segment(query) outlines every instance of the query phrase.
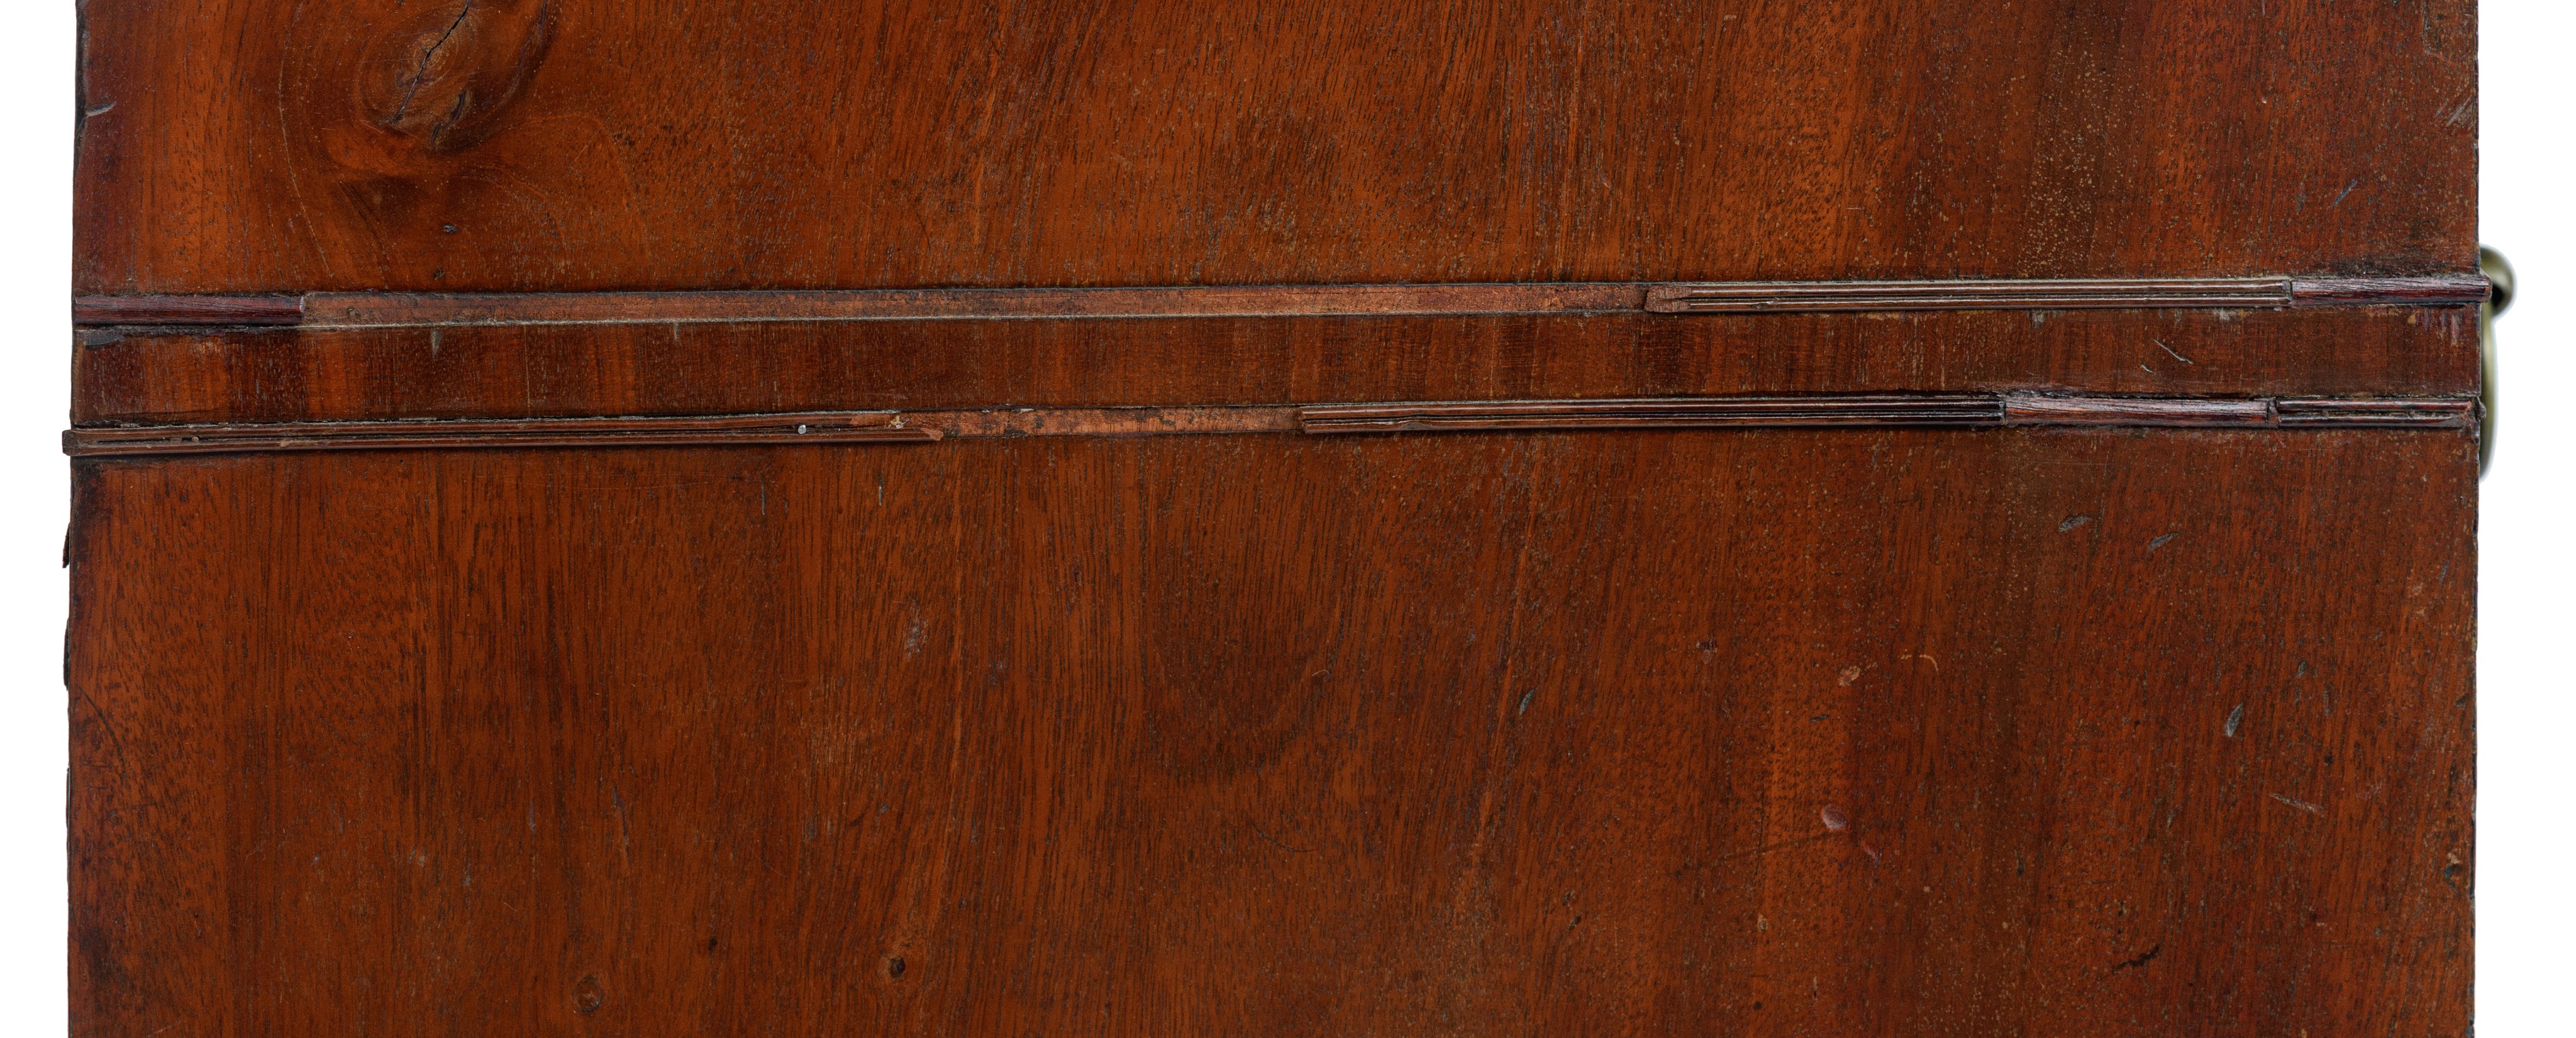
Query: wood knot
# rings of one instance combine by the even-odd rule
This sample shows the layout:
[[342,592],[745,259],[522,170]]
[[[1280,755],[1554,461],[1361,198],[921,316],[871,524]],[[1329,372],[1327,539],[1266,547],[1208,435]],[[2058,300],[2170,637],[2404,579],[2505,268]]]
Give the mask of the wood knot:
[[359,83],[359,104],[364,121],[425,152],[446,153],[474,146],[500,127],[497,117],[519,95],[550,44],[551,6],[544,0],[467,0],[432,6],[378,41],[365,60]]
[[586,975],[576,984],[574,994],[574,1006],[581,1015],[589,1015],[601,1008],[605,1000],[604,988],[596,975]]

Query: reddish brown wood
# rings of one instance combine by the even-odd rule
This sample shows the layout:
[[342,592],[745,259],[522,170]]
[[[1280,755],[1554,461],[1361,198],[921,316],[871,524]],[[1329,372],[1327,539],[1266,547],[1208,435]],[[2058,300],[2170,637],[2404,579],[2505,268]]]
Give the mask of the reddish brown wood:
[[1225,407],[1169,408],[1152,407],[963,409],[898,412],[893,421],[905,427],[931,431],[942,437],[1090,436],[1123,437],[1129,436],[1291,432],[1299,429],[1297,411],[1287,407],[1233,406]]
[[304,298],[299,296],[80,296],[73,299],[72,320],[75,326],[163,325],[178,326],[279,326],[305,323]]
[[366,327],[473,324],[639,323],[799,320],[897,320],[1582,313],[1638,310],[1644,286],[1612,284],[1342,285],[1061,289],[1054,288],[781,292],[737,292],[457,295],[334,293],[307,297],[307,324],[330,327]]
[[2121,426],[2222,427],[2264,426],[2274,424],[2272,401],[2255,399],[2230,400],[2066,397],[2016,393],[2002,402],[2001,421],[2016,425],[2098,425]]
[[904,427],[891,412],[614,419],[604,418],[196,425],[71,430],[65,434],[65,453],[75,457],[170,455],[259,452],[409,449],[468,449],[682,445],[702,446],[789,443],[884,443],[931,442],[941,438],[935,430]]
[[960,437],[1201,435],[1284,432],[1337,433],[1676,429],[1681,428],[2106,426],[2140,427],[2470,428],[2477,404],[2468,400],[2361,399],[2273,401],[2184,398],[2080,398],[2012,395],[1831,396],[1311,405],[1284,407],[966,409],[659,418],[190,424],[72,429],[64,435],[65,452],[75,458],[294,451],[923,442]]
[[93,0],[83,7],[82,92],[93,110],[80,127],[75,291],[85,294],[786,289],[1333,283],[1783,280],[2473,273],[2475,246],[2475,18],[2469,0],[2407,6],[2045,0],[2008,5],[1873,0],[1819,12],[1724,0],[1657,7],[1522,0],[1464,8],[1358,0],[937,5],[764,0],[675,8],[609,0],[206,0],[181,15],[152,0]]
[[2292,301],[2290,278],[2217,279],[2086,279],[1965,281],[1684,284],[1651,286],[1646,293],[1645,308],[1656,313],[1832,312],[1961,309],[2202,308],[2284,306]]
[[1755,282],[1724,284],[1277,285],[1091,289],[1069,288],[485,294],[327,293],[299,297],[97,296],[75,299],[76,326],[281,324],[331,328],[544,324],[649,324],[721,322],[1475,315],[1625,312],[1712,313],[2219,308],[2334,305],[2456,305],[2482,302],[2488,289],[2483,277],[2301,279],[2290,278],[2026,280],[1882,282]]
[[599,418],[201,424],[76,428],[65,433],[65,453],[75,457],[134,457],[164,455],[314,451],[748,445],[802,443],[923,443],[956,437],[1005,437],[1038,435],[1119,436],[1299,431],[1298,412],[1289,408],[1231,407],[1227,408],[1074,408],[849,412],[609,419]]
[[576,1032],[1092,1034],[1534,1033],[2310,1035],[2461,1033],[2470,1001],[2473,450],[2468,438],[2383,431],[1991,430],[1395,436],[1027,437],[898,449],[763,448],[268,455],[76,464],[72,963],[77,1031],[452,1035]]
[[797,323],[129,333],[93,330],[74,355],[76,425],[709,414],[930,408],[1285,405],[1324,403],[1820,394],[2040,392],[2132,396],[2468,396],[2479,391],[2476,310],[2467,307],[2308,310],[1987,312],[1744,315],[1708,320],[1649,315],[871,323],[861,326]]
[[2001,424],[2005,407],[2001,398],[1964,396],[1868,397],[1706,398],[1582,401],[1439,402],[1365,405],[1317,405],[1300,408],[1299,420],[1306,431],[1318,433],[1693,428],[1716,427],[1981,427]]
[[[91,0],[82,7],[71,445],[159,453],[74,458],[70,985],[74,1035],[1029,1034],[2458,1035],[2471,1012],[2476,322],[2474,4],[2148,3],[1288,3],[638,4],[607,0]],[[1822,398],[1977,428],[1656,428],[1834,414]],[[1315,421],[1480,423],[1444,435],[1304,436]],[[1698,320],[1645,311],[1649,287],[1754,311]]]
[[2323,400],[2280,401],[2276,407],[2278,423],[2285,427],[2329,426],[2360,427],[2430,427],[2477,428],[2483,402],[2466,400],[2437,401],[2433,400],[2341,399]]

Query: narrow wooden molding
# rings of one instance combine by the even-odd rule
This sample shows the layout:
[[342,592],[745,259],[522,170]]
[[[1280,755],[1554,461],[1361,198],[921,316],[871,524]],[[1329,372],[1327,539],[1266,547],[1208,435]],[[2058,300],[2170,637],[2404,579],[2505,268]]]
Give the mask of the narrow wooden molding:
[[1322,285],[472,294],[396,293],[319,293],[301,296],[87,296],[73,300],[77,326],[297,326],[328,329],[436,326],[1155,318],[1445,316],[1617,313],[1718,314],[1963,310],[2214,309],[2358,305],[2463,305],[2484,300],[2487,282],[2475,273],[2423,277],[1941,280],[1852,282],[1602,283]]
[[392,327],[434,325],[709,323],[788,321],[859,321],[1458,315],[1630,312],[1640,307],[1642,285],[1564,284],[1247,286],[1237,287],[1070,288],[425,295],[337,293],[306,296],[306,325],[319,327]]
[[2432,428],[2470,428],[2478,425],[2481,414],[2478,401],[2449,399],[2320,399],[2312,400],[2281,400],[2274,405],[2277,424],[2286,428],[2325,427]]
[[1210,406],[1206,407],[1076,407],[924,410],[900,412],[894,421],[902,427],[927,430],[942,438],[1045,436],[1104,436],[1109,437],[1233,433],[1300,432],[1299,409],[1292,406]]
[[896,443],[937,441],[938,432],[898,426],[891,411],[706,417],[284,423],[156,426],[123,428],[76,428],[64,433],[64,452],[74,457],[99,457],[406,449],[478,449],[548,447],[705,446],[799,443]]
[[2452,399],[2362,399],[2304,400],[2097,397],[2014,394],[1472,402],[1308,406],[1300,410],[1303,426],[1310,433],[1694,428],[1889,427],[2435,428],[2464,430],[2475,425],[2476,401]]
[[2273,402],[2260,400],[2087,397],[2065,397],[2017,393],[2003,398],[2003,422],[2009,425],[2144,426],[2157,427],[2260,427],[2274,424]]
[[64,434],[65,453],[75,457],[100,457],[354,450],[898,443],[925,443],[954,438],[999,438],[1029,436],[1131,436],[1206,433],[1295,432],[1300,428],[1294,406],[1169,408],[1151,407],[955,409],[716,416],[203,424],[71,429]]
[[73,299],[72,317],[75,327],[183,325],[254,326],[289,326],[304,323],[304,297],[289,295],[245,296],[142,295],[138,296],[81,296]]
[[1921,426],[1988,426],[2001,423],[2003,402],[1995,396],[1919,396],[1801,397],[1418,403],[1307,406],[1300,411],[1303,427],[1309,433],[1366,433],[1422,431],[1475,431],[1622,428]]
[[2493,288],[2482,273],[2473,273],[2420,276],[2304,278],[2292,280],[2293,305],[2302,307],[2344,305],[2472,305],[2485,302]]
[[2230,279],[2103,279],[1777,283],[1755,282],[1658,285],[1647,290],[1646,309],[1653,312],[1690,314],[1998,309],[2199,308],[2247,308],[2288,306],[2293,298],[2291,278],[2269,277]]
[[1286,406],[1023,408],[803,413],[741,416],[212,424],[75,428],[63,434],[66,454],[87,458],[310,451],[900,443],[926,443],[949,439],[1066,436],[1108,437],[1302,432],[1310,434],[1724,428],[1926,428],[2080,427],[2469,429],[2475,425],[2476,402],[2454,399],[2243,400],[2048,396],[2036,393],[1528,401],[1476,401]]

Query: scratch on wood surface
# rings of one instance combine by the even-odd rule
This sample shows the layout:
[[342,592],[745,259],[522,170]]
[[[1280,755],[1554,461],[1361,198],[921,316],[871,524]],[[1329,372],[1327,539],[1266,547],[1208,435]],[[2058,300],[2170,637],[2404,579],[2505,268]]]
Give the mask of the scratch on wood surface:
[[2292,798],[2276,793],[2266,793],[2269,797],[2283,804],[2304,812],[2314,815],[2322,816],[2322,808],[2316,804]]

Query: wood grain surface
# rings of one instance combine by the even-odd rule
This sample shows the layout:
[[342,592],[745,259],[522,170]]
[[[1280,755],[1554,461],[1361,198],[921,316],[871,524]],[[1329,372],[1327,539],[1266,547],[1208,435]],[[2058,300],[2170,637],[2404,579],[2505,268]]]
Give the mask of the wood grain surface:
[[921,408],[1290,405],[1308,403],[1913,392],[2035,392],[2160,396],[2465,396],[2479,391],[2476,309],[2456,306],[2309,310],[1988,312],[1742,315],[1691,320],[1654,315],[952,322],[695,324],[331,330],[89,330],[73,354],[75,424],[697,415]]
[[67,456],[96,458],[277,452],[925,443],[954,438],[1051,436],[1114,437],[1299,432],[1320,434],[1569,430],[1767,429],[1809,427],[1951,428],[2058,426],[2146,428],[2405,428],[2459,430],[2476,427],[2481,403],[2472,399],[2374,398],[2303,400],[2053,396],[2034,394],[1919,394],[1909,395],[1470,401],[1282,406],[949,409],[686,417],[363,421],[145,425],[75,428],[62,437]]
[[[72,474],[70,985],[74,1035],[1487,1034],[2457,1036],[2471,1013],[2475,399],[2478,392],[2473,2],[1395,3],[628,3],[617,0],[85,0],[80,48],[71,447]],[[1940,413],[1959,428],[1652,428],[1715,406],[1638,398],[1796,398],[1768,418]],[[1439,435],[1307,436],[1334,421],[1484,423]]]
[[73,653],[73,969],[77,1034],[1236,1033],[2381,1035],[2464,1033],[2469,1012],[2474,449],[2466,436],[2386,432],[2003,430],[975,440],[939,446],[281,455],[77,465]]
[[65,453],[75,457],[93,457],[296,451],[453,449],[506,449],[617,446],[708,446],[786,443],[930,443],[942,438],[937,430],[906,426],[895,412],[821,412],[815,413],[676,418],[604,418],[316,423],[212,424],[70,430],[65,436]]
[[641,324],[789,321],[865,321],[1533,314],[1645,311],[1681,314],[1800,312],[1897,312],[1921,310],[2220,309],[2291,306],[2475,305],[2487,301],[2491,285],[2480,275],[2338,278],[1939,280],[1895,282],[1743,282],[1716,284],[1550,284],[1308,285],[558,293],[319,293],[300,296],[79,296],[73,300],[73,323],[79,327],[277,325],[342,328],[527,324]]
[[75,286],[80,294],[719,289],[2469,273],[2475,269],[2475,34],[2470,0],[2388,5],[2093,2],[1764,4],[1746,0],[1621,5],[1202,0],[1093,7],[1040,0],[960,6],[758,0],[722,5],[640,5],[617,0],[205,0],[181,10],[143,0],[84,3]]

